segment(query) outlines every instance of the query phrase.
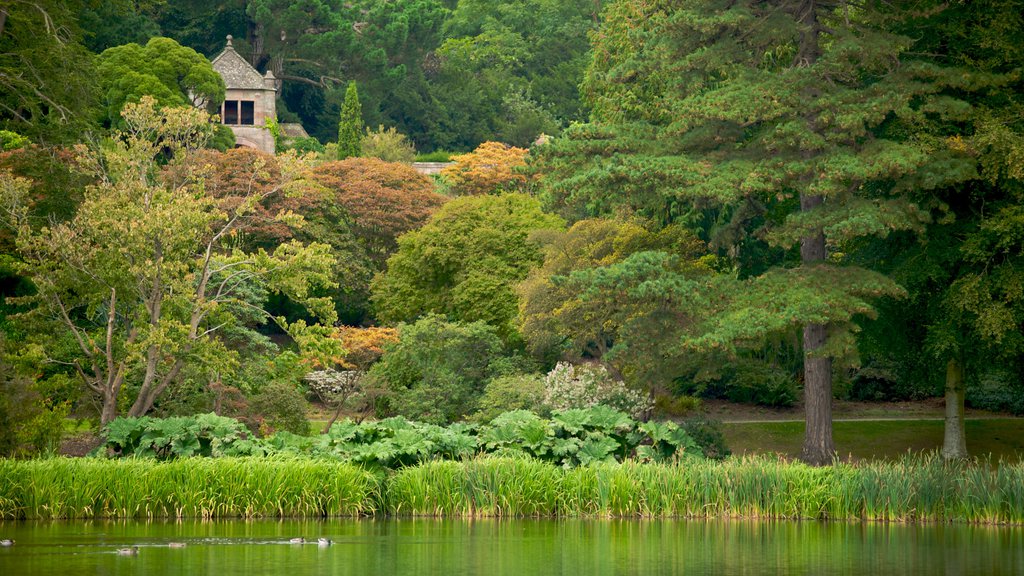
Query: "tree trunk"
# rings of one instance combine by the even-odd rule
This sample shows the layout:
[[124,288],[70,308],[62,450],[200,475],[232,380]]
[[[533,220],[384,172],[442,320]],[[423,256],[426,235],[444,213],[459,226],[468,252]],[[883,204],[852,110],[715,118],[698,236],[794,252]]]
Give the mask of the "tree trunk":
[[818,466],[832,464],[836,454],[832,431],[832,363],[831,358],[810,355],[827,341],[827,325],[809,324],[804,327],[803,338],[805,355],[804,359],[805,389],[805,415],[806,425],[804,442],[800,458],[806,463]]
[[321,431],[321,434],[328,434],[330,430],[333,425],[339,418],[345,404],[342,400],[338,405],[334,413],[330,419],[326,424]]
[[[805,415],[806,423],[804,442],[800,458],[806,463],[818,466],[832,464],[836,454],[832,432],[832,363],[831,358],[819,355],[819,350],[828,340],[828,326],[821,324],[806,324],[803,331]],[[808,266],[822,263],[826,256],[826,246],[824,233],[820,231],[801,240],[801,258],[803,265]],[[813,210],[824,202],[821,196],[801,195],[801,211]]]
[[[836,454],[832,432],[832,359],[821,354],[821,348],[828,342],[828,324],[805,324],[803,331],[805,414],[806,425],[804,442],[800,458],[806,463],[817,466],[832,464]],[[798,67],[810,67],[816,63],[821,54],[820,37],[821,27],[817,18],[817,3],[813,0],[805,0],[791,7],[794,17],[804,26],[794,64]],[[801,262],[804,267],[819,265],[825,261],[827,254],[825,234],[820,228],[801,239]],[[824,198],[819,195],[812,195],[800,192],[801,213],[814,210],[823,204]],[[812,102],[818,98],[812,83],[803,93],[807,101]],[[804,119],[813,131],[822,131],[816,125],[816,118],[812,113]],[[814,152],[806,151],[807,161],[811,161]],[[804,181],[804,186],[810,185],[810,181]]]
[[950,359],[947,364],[946,372],[945,405],[946,410],[943,447],[941,452],[944,459],[948,461],[968,458],[969,454],[966,447],[966,439],[964,425],[964,414],[965,394],[962,367],[957,359]]
[[105,426],[117,417],[117,413],[118,409],[117,404],[117,394],[111,394],[105,393],[103,396],[103,402],[101,412],[101,417],[100,421],[101,427]]

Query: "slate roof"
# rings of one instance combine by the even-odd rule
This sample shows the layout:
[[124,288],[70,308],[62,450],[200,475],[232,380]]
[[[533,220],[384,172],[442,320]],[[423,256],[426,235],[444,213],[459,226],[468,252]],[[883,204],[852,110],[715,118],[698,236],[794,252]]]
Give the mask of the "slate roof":
[[301,123],[280,123],[279,126],[283,134],[290,138],[306,138],[310,136],[307,133]]
[[227,89],[266,89],[263,76],[255,69],[240,55],[234,49],[232,45],[232,38],[229,34],[224,50],[212,60],[212,66],[223,78]]

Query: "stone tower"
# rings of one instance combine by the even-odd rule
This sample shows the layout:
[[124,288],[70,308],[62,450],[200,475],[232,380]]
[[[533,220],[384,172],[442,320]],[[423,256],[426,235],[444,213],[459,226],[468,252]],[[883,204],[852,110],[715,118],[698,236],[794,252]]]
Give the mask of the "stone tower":
[[276,79],[270,70],[263,76],[233,49],[232,36],[228,35],[225,49],[212,60],[212,66],[222,77],[226,86],[225,100],[221,107],[220,116],[223,124],[230,126],[235,135],[237,145],[255,148],[271,154],[275,152],[274,140],[270,132],[266,127],[266,119],[276,117]]

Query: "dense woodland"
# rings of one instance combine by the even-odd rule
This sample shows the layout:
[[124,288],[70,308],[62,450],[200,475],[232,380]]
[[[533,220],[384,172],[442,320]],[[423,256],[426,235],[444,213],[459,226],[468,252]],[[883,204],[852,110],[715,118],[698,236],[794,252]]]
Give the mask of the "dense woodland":
[[[802,459],[819,465],[832,462],[831,405],[834,398],[883,401],[945,396],[949,410],[944,456],[964,458],[963,406],[1024,414],[1024,4],[1018,1],[622,0],[225,0],[1,0],[0,19],[0,202],[3,206],[0,454],[47,448],[69,414],[107,424],[119,416],[178,416],[214,412],[239,419],[263,436],[276,430],[309,431],[304,414],[312,398],[334,418],[402,416],[430,424],[489,421],[515,409],[549,413],[604,404],[640,420],[685,417],[710,398],[773,406],[805,405],[808,426]],[[229,35],[252,65],[279,78],[278,122],[301,122],[312,138],[289,140],[276,131],[277,155],[233,147],[233,135],[212,116],[224,98],[224,83],[209,64]],[[419,174],[408,164],[419,152],[456,161],[436,179]]]

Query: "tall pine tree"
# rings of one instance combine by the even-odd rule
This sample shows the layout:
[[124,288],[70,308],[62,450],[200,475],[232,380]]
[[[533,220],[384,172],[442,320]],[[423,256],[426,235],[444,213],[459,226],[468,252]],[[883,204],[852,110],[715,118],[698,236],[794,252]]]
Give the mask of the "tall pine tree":
[[348,86],[341,111],[338,134],[338,159],[343,160],[350,157],[357,157],[361,155],[361,147],[360,140],[362,136],[362,125],[361,106],[359,100],[356,84],[353,80]]
[[908,194],[950,185],[971,177],[973,170],[965,152],[945,140],[916,138],[916,126],[933,117],[951,117],[970,105],[949,90],[975,80],[956,68],[922,60],[902,60],[913,40],[894,31],[905,17],[884,1],[852,4],[815,1],[627,0],[613,7],[625,18],[607,19],[613,29],[602,31],[586,89],[597,111],[594,124],[576,129],[541,155],[541,165],[552,168],[545,182],[548,199],[571,212],[635,210],[672,219],[715,210],[742,215],[748,207],[773,214],[759,230],[750,230],[751,218],[737,223],[744,236],[761,238],[786,255],[766,272],[716,286],[722,306],[711,313],[688,345],[712,351],[760,341],[769,333],[799,328],[803,335],[806,432],[801,459],[813,464],[828,464],[835,456],[831,422],[833,360],[853,356],[857,318],[873,314],[872,298],[902,295],[903,290],[887,276],[849,263],[845,251],[860,238],[922,228],[930,216]]

